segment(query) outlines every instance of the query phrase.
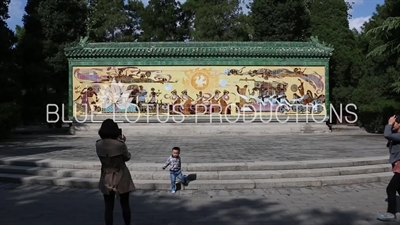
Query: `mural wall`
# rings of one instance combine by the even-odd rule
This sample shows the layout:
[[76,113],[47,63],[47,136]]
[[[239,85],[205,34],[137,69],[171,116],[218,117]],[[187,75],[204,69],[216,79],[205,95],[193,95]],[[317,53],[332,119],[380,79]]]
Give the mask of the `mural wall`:
[[283,114],[312,113],[325,116],[326,112],[322,105],[325,101],[325,67],[264,67],[258,66],[230,68],[223,66],[200,67],[192,66],[155,66],[133,67],[73,67],[73,83],[74,117],[87,113],[105,114],[114,113],[137,113],[138,111],[152,113],[172,113],[178,111],[187,115],[198,113],[220,112],[230,114],[236,114],[240,112],[252,113],[256,111],[261,113],[278,112]]

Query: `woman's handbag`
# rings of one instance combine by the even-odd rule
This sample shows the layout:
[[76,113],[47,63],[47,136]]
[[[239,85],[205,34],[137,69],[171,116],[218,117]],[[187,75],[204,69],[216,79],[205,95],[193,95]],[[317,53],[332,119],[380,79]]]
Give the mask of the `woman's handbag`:
[[394,166],[392,171],[395,173],[399,173],[400,175],[400,161],[397,161]]

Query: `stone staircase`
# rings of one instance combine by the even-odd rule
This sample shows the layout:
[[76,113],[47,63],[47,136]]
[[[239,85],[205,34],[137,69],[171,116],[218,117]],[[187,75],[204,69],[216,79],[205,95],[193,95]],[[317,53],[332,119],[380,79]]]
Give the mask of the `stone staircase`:
[[[335,185],[343,185],[363,183],[382,182],[389,181],[392,176],[391,169],[387,157],[370,157],[369,158],[339,159],[289,162],[254,162],[232,163],[187,163],[182,165],[184,174],[189,176],[192,181],[185,189],[190,190],[252,189],[273,188],[313,187]],[[0,182],[49,185],[83,188],[97,188],[100,174],[98,162],[53,160],[47,159],[28,159],[20,157],[6,157],[0,159]],[[128,163],[127,165],[130,170],[137,189],[170,189],[169,172],[161,170],[162,164],[142,163]]]

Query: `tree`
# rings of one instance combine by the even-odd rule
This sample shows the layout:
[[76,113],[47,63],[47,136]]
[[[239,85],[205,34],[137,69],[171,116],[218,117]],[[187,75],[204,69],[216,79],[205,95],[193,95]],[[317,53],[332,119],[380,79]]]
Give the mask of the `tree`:
[[53,103],[67,103],[68,95],[68,63],[64,53],[64,48],[71,43],[75,42],[82,36],[86,35],[86,2],[83,0],[43,0],[39,3],[38,12],[44,38],[42,41],[43,45],[42,53],[46,56],[44,59],[44,65],[41,67],[43,71],[47,76],[49,83],[48,92],[54,95],[51,99]]
[[332,103],[337,106],[341,103],[343,104],[347,104],[352,102],[351,96],[355,86],[357,86],[359,80],[365,73],[365,69],[363,65],[363,55],[357,46],[356,35],[349,29],[348,14],[348,6],[344,0],[318,0],[314,1],[311,1],[309,7],[311,18],[311,32],[313,36],[317,36],[321,40],[334,46],[334,52],[331,58],[329,71],[330,75],[331,99]]
[[280,0],[255,0],[249,5],[251,11],[250,13],[251,21],[254,31],[254,40],[259,41],[306,41],[310,36],[310,16],[307,9],[307,2],[303,0],[288,0],[284,1]]
[[142,38],[141,36],[140,41],[183,41],[187,39],[189,34],[189,30],[185,22],[185,15],[183,11],[181,3],[175,0],[150,0],[140,17],[140,26],[143,31]]
[[374,38],[386,39],[384,44],[381,45],[377,47],[368,54],[368,56],[380,56],[384,54],[396,55],[399,51],[400,53],[400,17],[389,17],[379,26],[372,29],[367,32],[367,35],[374,35],[375,37]]
[[68,64],[63,52],[63,48],[70,43],[76,41],[78,37],[86,35],[86,21],[87,17],[86,0],[28,0],[27,5],[25,8],[26,14],[23,19],[25,31],[17,46],[21,59],[19,62],[23,68],[23,87],[25,92],[23,108],[23,117],[25,122],[44,122],[46,118],[46,104],[51,103],[60,104],[67,103],[68,89]]
[[381,10],[382,14],[386,15],[383,22],[379,25],[367,31],[366,35],[371,37],[372,41],[378,40],[380,44],[376,46],[367,54],[367,57],[385,57],[388,62],[395,66],[395,68],[391,68],[388,72],[393,74],[393,82],[391,86],[394,92],[398,94],[400,93],[400,74],[397,72],[400,68],[399,64],[400,64],[399,58],[400,54],[400,1],[394,1],[388,0],[385,2],[385,6]]
[[[388,42],[395,40],[396,36],[391,33],[396,30],[391,28],[388,32],[384,27],[388,25],[388,18],[392,17],[399,16],[399,1],[395,0],[386,0],[385,4],[377,6],[376,11],[372,16],[370,20],[363,25],[363,31],[357,37],[359,48],[364,56],[366,56],[363,63],[368,69],[365,74],[360,80],[352,95],[353,100],[358,106],[359,124],[368,131],[373,132],[381,132],[387,121],[387,118],[400,109],[400,97],[397,92],[398,88],[400,73],[400,65],[399,54],[395,51],[385,50]],[[376,32],[381,30],[381,34]]]
[[122,32],[126,29],[126,26],[129,20],[128,15],[125,10],[124,0],[89,0],[88,10],[89,12],[89,36],[91,41],[99,42],[118,41],[125,38],[122,36]]
[[244,13],[240,5],[243,1],[239,0],[187,0],[183,6],[185,12],[188,18],[187,19],[191,28],[190,39],[196,41],[249,41],[252,37],[252,30],[248,18]]
[[144,8],[142,1],[138,0],[129,0],[125,6],[125,11],[127,15],[127,22],[124,29],[121,30],[121,35],[119,39],[121,41],[138,41],[142,35],[144,33],[143,32],[140,26],[141,16],[143,14]]
[[18,69],[15,63],[15,52],[12,46],[15,44],[16,40],[12,31],[7,27],[6,21],[9,17],[8,12],[8,7],[11,0],[7,0],[0,2],[0,72],[0,89],[3,97],[0,100],[0,139],[4,137],[12,128],[19,124],[20,120],[19,116],[20,112],[20,102],[21,92]]

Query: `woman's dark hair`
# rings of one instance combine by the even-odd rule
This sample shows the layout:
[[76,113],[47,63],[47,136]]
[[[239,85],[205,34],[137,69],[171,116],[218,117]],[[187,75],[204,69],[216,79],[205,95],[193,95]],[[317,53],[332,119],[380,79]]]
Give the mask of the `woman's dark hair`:
[[396,123],[400,123],[400,114],[397,114],[396,117],[395,123],[396,121]]
[[116,123],[111,119],[108,119],[104,120],[98,132],[98,133],[102,140],[103,139],[117,139],[120,135],[120,130],[117,123]]

